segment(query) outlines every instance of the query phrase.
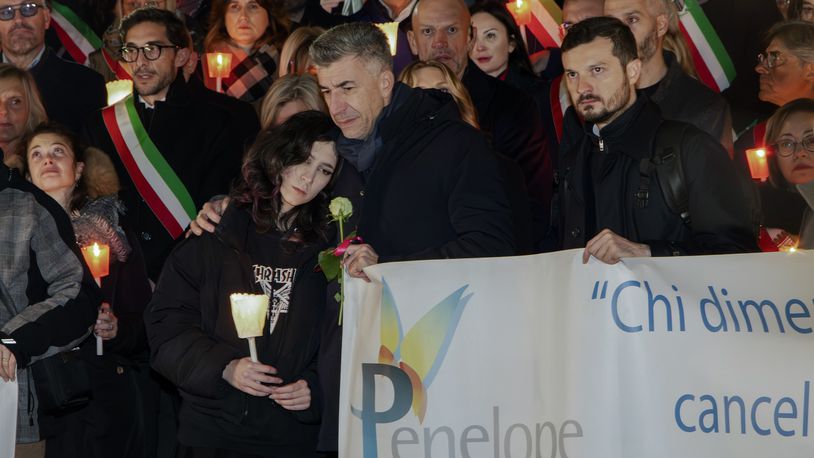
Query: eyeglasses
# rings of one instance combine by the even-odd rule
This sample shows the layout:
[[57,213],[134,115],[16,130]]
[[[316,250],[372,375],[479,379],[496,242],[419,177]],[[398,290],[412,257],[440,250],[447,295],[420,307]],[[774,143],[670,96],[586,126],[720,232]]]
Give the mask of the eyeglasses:
[[808,153],[814,153],[814,135],[808,135],[799,142],[791,139],[785,139],[781,140],[772,146],[779,156],[784,157],[788,157],[794,155],[798,150],[798,146]]
[[19,10],[22,17],[30,17],[35,16],[43,5],[35,3],[22,3],[20,4],[7,6],[0,8],[0,21],[8,21],[13,20],[16,15],[16,10]]
[[163,49],[167,48],[178,49],[180,47],[173,45],[149,44],[141,47],[127,46],[121,47],[121,56],[124,61],[128,63],[135,62],[138,58],[139,52],[143,53],[145,59],[149,61],[154,61],[160,58]]
[[778,51],[771,51],[767,52],[763,52],[759,53],[757,57],[758,63],[768,69],[772,69],[782,65],[786,63],[786,60],[782,53]]

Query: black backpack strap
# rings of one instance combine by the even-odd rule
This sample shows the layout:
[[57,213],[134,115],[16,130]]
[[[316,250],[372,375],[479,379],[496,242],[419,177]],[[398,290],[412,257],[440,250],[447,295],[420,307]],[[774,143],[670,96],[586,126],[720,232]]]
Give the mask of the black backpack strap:
[[653,146],[652,156],[641,160],[639,169],[640,175],[640,184],[639,189],[634,196],[638,208],[646,207],[649,196],[649,189],[652,175],[654,171],[658,182],[664,196],[665,203],[670,211],[680,216],[684,224],[689,226],[691,222],[691,217],[689,209],[689,200],[681,155],[681,145],[683,137],[688,125],[680,122],[665,120],[658,128]]

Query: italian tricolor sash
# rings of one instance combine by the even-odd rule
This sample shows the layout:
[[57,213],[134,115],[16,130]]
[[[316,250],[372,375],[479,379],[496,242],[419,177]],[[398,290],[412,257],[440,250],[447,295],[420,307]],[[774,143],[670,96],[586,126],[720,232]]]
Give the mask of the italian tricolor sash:
[[709,87],[719,92],[727,88],[734,79],[736,74],[734,66],[731,59],[714,29],[696,0],[685,0],[685,7],[679,14],[681,31],[690,49],[700,80]]
[[88,25],[68,7],[52,0],[51,23],[58,37],[63,45],[76,62],[82,64],[86,64],[90,53],[102,47],[102,41]]
[[531,19],[528,25],[528,29],[541,44],[546,47],[560,47],[562,41],[560,37],[559,28],[562,21],[562,12],[559,6],[552,0],[530,0]]
[[102,110],[103,119],[117,152],[141,196],[171,236],[177,239],[195,215],[195,205],[187,189],[159,151],[149,136],[139,118],[132,95]]
[[132,80],[132,76],[126,71],[119,61],[115,59],[108,53],[106,49],[102,48],[102,55],[106,64],[119,80]]
[[570,96],[568,92],[567,87],[562,75],[560,75],[552,81],[549,94],[550,98],[550,108],[553,121],[558,142],[562,140],[564,114],[571,105]]

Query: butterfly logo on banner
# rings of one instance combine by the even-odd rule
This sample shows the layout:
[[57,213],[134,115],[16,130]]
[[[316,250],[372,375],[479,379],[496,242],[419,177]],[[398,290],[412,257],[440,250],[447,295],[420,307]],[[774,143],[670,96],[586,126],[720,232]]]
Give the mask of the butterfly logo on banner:
[[[427,391],[438,372],[446,354],[464,309],[473,294],[463,295],[468,285],[460,288],[439,302],[413,325],[405,335],[400,316],[393,293],[387,282],[383,281],[384,285],[381,304],[381,345],[378,359],[378,363],[396,366],[409,376],[413,392],[412,401],[412,409],[421,424],[427,410]],[[360,412],[352,407],[353,415],[360,416]]]

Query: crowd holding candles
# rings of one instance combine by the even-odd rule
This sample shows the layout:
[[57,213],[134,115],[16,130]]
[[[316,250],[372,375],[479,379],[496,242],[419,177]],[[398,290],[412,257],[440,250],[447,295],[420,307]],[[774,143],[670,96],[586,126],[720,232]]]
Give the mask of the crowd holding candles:
[[[814,247],[814,3],[810,0],[475,0],[294,0],[42,1],[0,0],[0,144],[4,164],[0,174],[0,383],[19,383],[15,457],[336,457],[343,288],[338,272],[367,281],[364,268],[380,262],[521,255],[573,248],[611,265],[626,257],[672,256],[808,249]],[[44,408],[37,401],[60,383],[33,378],[31,364],[60,364],[50,357],[78,348],[89,379],[84,399]],[[688,31],[687,14],[711,23],[703,34]]]

